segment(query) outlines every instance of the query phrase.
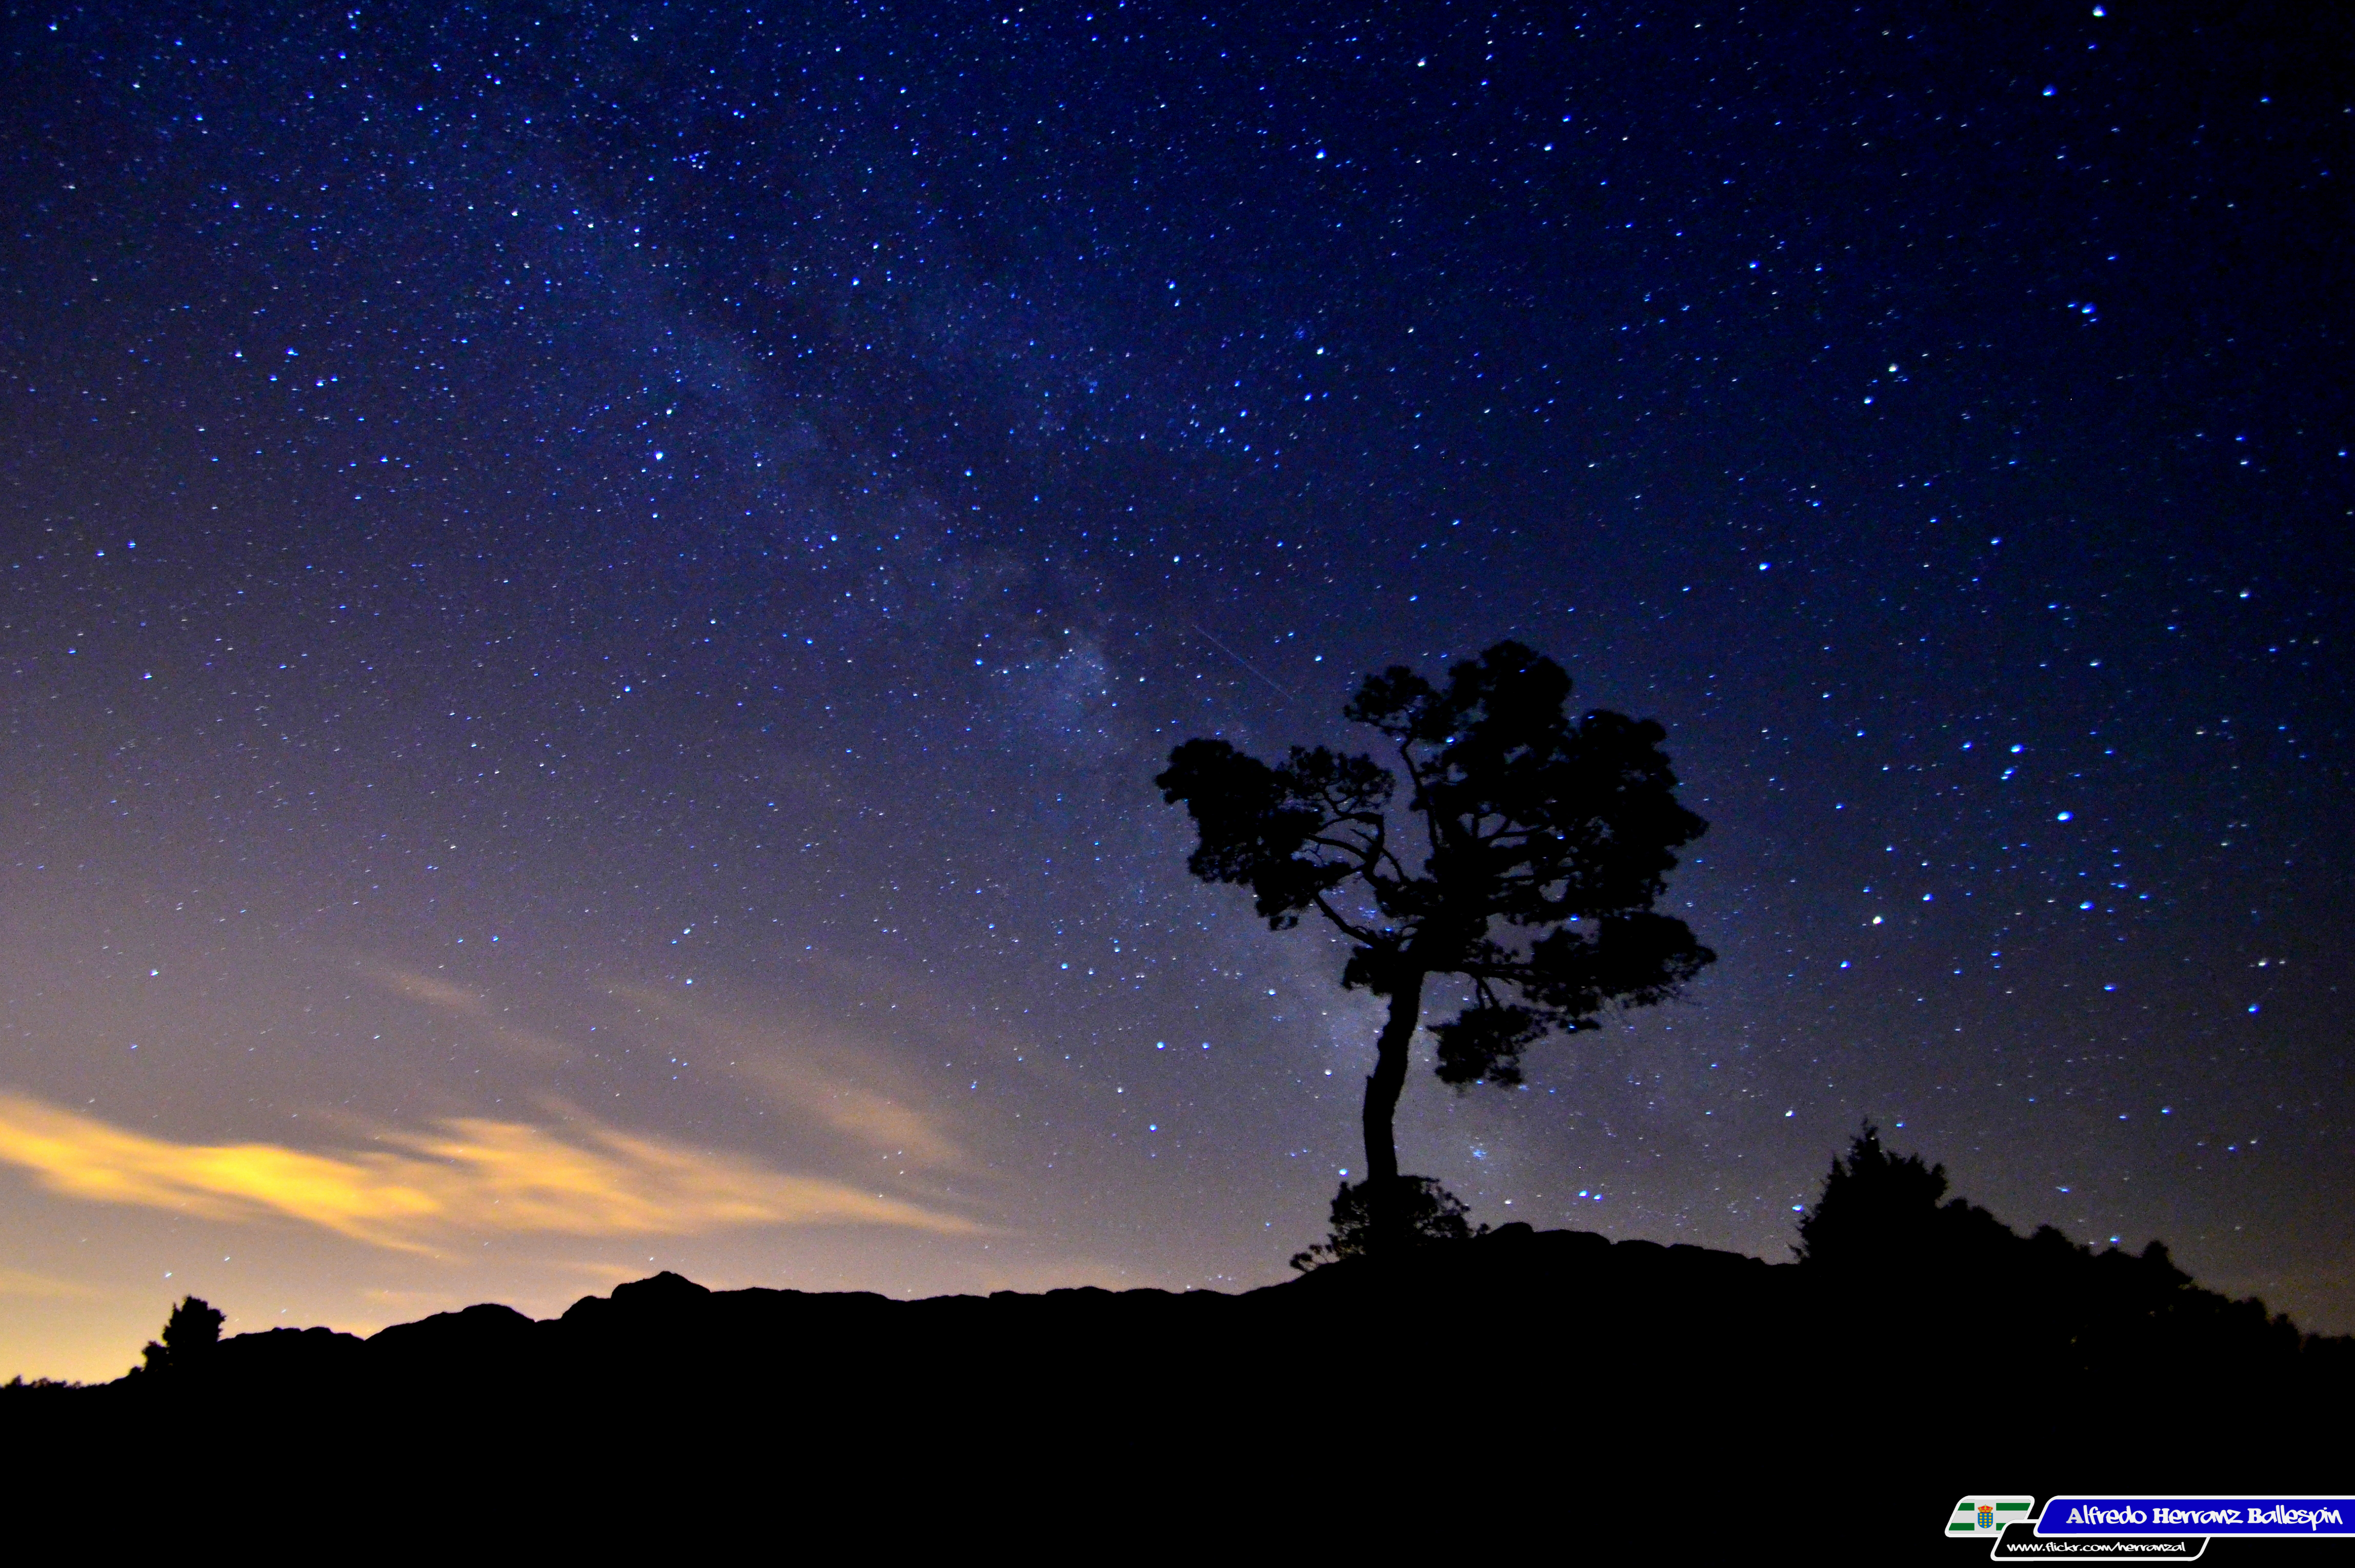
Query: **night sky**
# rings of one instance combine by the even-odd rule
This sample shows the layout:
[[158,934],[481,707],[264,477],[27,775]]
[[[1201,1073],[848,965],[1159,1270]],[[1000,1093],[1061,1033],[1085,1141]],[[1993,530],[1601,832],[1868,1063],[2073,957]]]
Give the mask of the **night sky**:
[[1587,704],[1660,720],[1689,806],[1710,820],[1664,902],[1721,957],[1681,1001],[1531,1049],[1522,1091],[1408,1082],[1401,1160],[1504,1220],[1787,1256],[1797,1209],[1867,1115],[2010,1224],[2136,1247],[2158,1235],[2203,1283],[2355,1330],[2355,1121],[2350,1121],[2350,260],[2355,103],[2346,23],[2294,9],[2065,5],[1785,7],[608,5],[9,7],[0,91],[0,1375],[113,1376],[189,1291],[247,1329],[321,1322],[357,1330],[487,1298],[537,1314],[666,1266],[708,1283],[923,1294],[1078,1284],[1235,1289],[1277,1281],[1350,1170],[1380,1002],[1339,989],[1340,946],[1187,876],[1192,827],[1150,784],[1178,740],[1380,744],[1337,714],[1369,670],[1444,667],[1508,636],[1558,658]]

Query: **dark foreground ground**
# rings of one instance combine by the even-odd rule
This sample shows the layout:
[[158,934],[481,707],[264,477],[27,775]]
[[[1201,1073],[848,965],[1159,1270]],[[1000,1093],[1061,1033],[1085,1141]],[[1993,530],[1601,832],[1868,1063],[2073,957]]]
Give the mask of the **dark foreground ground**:
[[2126,1254],[2016,1256],[2010,1267],[1847,1272],[1519,1225],[1385,1266],[1352,1261],[1242,1295],[1085,1289],[920,1300],[759,1289],[713,1292],[671,1274],[621,1286],[543,1322],[490,1304],[387,1329],[365,1340],[319,1329],[232,1336],[190,1364],[92,1387],[0,1390],[17,1498],[100,1473],[149,1478],[122,1493],[129,1508],[170,1493],[242,1519],[278,1498],[398,1534],[481,1508],[653,1513],[863,1520],[869,1531],[1022,1530],[1097,1517],[1168,1542],[1248,1515],[1273,1521],[1297,1543],[1549,1534],[1561,1542],[1710,1527],[1727,1540],[1817,1541],[1899,1531],[1926,1554],[1956,1497],[1977,1491],[2355,1490],[2355,1342],[2315,1338]]

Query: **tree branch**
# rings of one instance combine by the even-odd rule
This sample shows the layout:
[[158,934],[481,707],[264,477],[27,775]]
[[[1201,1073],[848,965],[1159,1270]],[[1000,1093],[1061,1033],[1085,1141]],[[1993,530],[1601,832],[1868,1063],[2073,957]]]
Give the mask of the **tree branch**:
[[1379,938],[1379,934],[1368,931],[1346,919],[1331,906],[1322,892],[1313,895],[1315,905],[1331,923],[1354,940],[1371,947]]

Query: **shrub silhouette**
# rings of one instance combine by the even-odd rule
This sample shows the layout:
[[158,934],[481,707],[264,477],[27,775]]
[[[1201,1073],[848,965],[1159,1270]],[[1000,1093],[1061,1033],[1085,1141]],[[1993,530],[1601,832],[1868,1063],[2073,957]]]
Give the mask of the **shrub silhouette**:
[[202,1299],[189,1295],[175,1307],[162,1332],[161,1342],[148,1341],[143,1351],[145,1370],[151,1372],[186,1372],[205,1366],[218,1348],[225,1315]]
[[1943,1165],[1926,1165],[1919,1154],[1896,1156],[1883,1147],[1878,1128],[1867,1120],[1844,1158],[1835,1158],[1817,1202],[1797,1224],[1801,1241],[1794,1249],[1801,1261],[1823,1268],[1915,1274],[1925,1268],[1986,1261],[1987,1249],[2017,1238],[1987,1211],[1958,1198],[1943,1202],[1950,1185]]
[[[1467,1241],[1487,1234],[1489,1227],[1467,1223],[1468,1206],[1433,1178],[1416,1176],[1394,1177],[1396,1187],[1390,1207],[1398,1216],[1406,1246]],[[1381,1249],[1377,1232],[1378,1203],[1371,1192],[1375,1178],[1358,1183],[1341,1182],[1331,1207],[1329,1238],[1291,1257],[1289,1266],[1303,1272],[1332,1263],[1373,1254]]]

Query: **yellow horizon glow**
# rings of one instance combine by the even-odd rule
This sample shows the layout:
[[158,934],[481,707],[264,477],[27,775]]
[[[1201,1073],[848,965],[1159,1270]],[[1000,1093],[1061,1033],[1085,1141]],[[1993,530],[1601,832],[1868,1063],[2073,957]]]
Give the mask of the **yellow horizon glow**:
[[476,1118],[444,1118],[421,1132],[387,1130],[378,1139],[395,1148],[323,1154],[265,1142],[204,1145],[153,1138],[23,1096],[0,1094],[0,1160],[30,1170],[48,1191],[85,1201],[146,1207],[229,1221],[289,1218],[375,1245],[412,1253],[438,1253],[437,1239],[482,1231],[598,1236],[689,1235],[729,1226],[870,1223],[949,1234],[979,1230],[971,1221],[819,1178],[787,1175],[739,1157],[705,1151],[577,1118],[570,1139],[530,1124]]

